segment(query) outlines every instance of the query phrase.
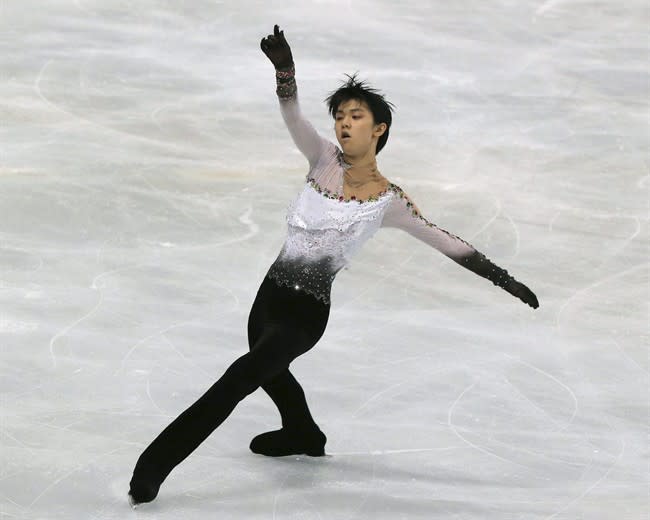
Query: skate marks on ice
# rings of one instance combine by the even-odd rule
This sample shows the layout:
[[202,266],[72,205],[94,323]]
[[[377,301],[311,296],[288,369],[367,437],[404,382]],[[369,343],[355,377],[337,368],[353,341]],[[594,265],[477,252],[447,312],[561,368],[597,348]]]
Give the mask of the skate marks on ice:
[[87,313],[69,325],[66,326],[52,337],[49,342],[49,350],[53,368],[57,368],[57,360],[55,352],[55,344],[58,339],[66,335],[75,327],[93,315],[100,307],[104,299],[102,290],[105,286],[98,283],[99,280],[110,275],[121,272],[146,266],[146,263],[142,263],[134,266],[129,266],[108,271],[101,273],[94,278],[90,288],[99,292],[98,300],[94,307]]
[[[82,124],[93,127],[109,134],[114,134],[158,148],[162,152],[167,152],[171,150],[181,155],[187,155],[188,150],[188,144],[179,145],[173,139],[165,140],[161,140],[127,131],[122,129],[118,129],[93,119],[86,117],[74,112],[49,98],[41,86],[42,81],[47,69],[53,64],[57,64],[58,62],[50,58],[40,69],[33,83],[33,89],[37,96],[50,108],[71,118]],[[77,69],[80,79],[80,94],[84,94],[84,86],[81,80],[83,69],[83,64]],[[83,63],[88,63],[93,57],[92,53]],[[197,150],[191,146],[189,149],[196,154]]]
[[[526,470],[529,479],[552,481],[563,465],[570,474],[581,475],[580,484],[575,486],[577,495],[566,502],[552,514],[544,518],[548,520],[554,518],[578,504],[595,488],[607,479],[610,474],[620,463],[625,453],[626,443],[616,428],[605,419],[609,427],[609,433],[602,433],[602,439],[609,441],[613,438],[618,444],[618,449],[609,453],[601,453],[602,447],[591,440],[594,436],[582,432],[579,426],[572,427],[579,408],[577,396],[570,387],[545,370],[505,353],[505,359],[534,371],[555,386],[559,392],[569,396],[571,412],[560,420],[556,417],[562,408],[549,402],[547,410],[542,403],[533,401],[521,388],[523,381],[537,392],[537,399],[548,396],[550,388],[538,380],[534,381],[528,376],[516,382],[504,375],[503,382],[511,388],[512,395],[520,397],[523,403],[528,403],[529,411],[523,410],[521,415],[537,415],[541,418],[537,428],[541,430],[541,435],[548,439],[546,443],[530,442],[538,434],[534,431],[518,427],[512,436],[518,441],[509,442],[499,441],[498,436],[509,437],[508,430],[496,429],[489,425],[482,434],[475,429],[457,427],[453,418],[455,411],[466,395],[470,395],[478,384],[478,400],[494,391],[494,387],[489,387],[481,381],[472,383],[463,390],[449,410],[448,423],[455,435],[472,448],[504,462],[516,465]],[[504,457],[496,451],[514,453],[513,457]],[[564,456],[559,457],[554,453],[564,447]],[[603,466],[602,458],[609,459],[609,463]],[[571,442],[576,449],[565,449]],[[558,436],[563,432],[563,440],[558,443]],[[537,449],[526,448],[529,442]]]

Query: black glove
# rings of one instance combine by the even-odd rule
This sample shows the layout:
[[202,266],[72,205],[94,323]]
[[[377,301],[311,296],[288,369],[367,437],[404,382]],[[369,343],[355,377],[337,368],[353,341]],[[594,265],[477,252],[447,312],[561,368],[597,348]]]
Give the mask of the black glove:
[[274,27],[274,34],[270,34],[261,40],[260,45],[262,50],[274,65],[276,69],[284,69],[293,66],[293,57],[289,45],[286,41],[283,32],[279,30],[277,23]]
[[535,309],[539,307],[539,304],[536,296],[528,287],[512,278],[504,288],[508,292],[530,306]]
[[459,264],[482,277],[486,278],[494,283],[533,308],[538,308],[539,304],[535,294],[527,287],[510,276],[506,270],[499,267],[493,263],[481,253],[476,250],[473,254],[457,261]]

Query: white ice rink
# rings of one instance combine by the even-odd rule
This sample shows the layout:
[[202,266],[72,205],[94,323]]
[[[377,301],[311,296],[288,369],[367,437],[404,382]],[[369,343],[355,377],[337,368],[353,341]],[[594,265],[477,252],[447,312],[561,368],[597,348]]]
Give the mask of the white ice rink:
[[[649,518],[649,143],[649,6],[644,0],[366,1],[3,0],[0,4],[0,293],[1,394],[0,519],[130,519],[389,520],[410,519],[639,520]],[[279,112],[273,67],[258,44],[279,23],[293,51],[302,111],[322,134],[337,142],[323,99],[355,71],[397,106],[387,146],[377,157],[380,172],[408,192],[427,219],[465,239],[536,292],[541,306],[536,311],[400,230],[381,229],[335,281],[329,327],[316,347],[291,365],[327,438],[328,457],[264,458],[248,451],[250,438],[281,424],[271,401],[261,390],[248,397],[213,435],[169,476],[155,502],[130,510],[126,494],[134,463],[149,442],[247,350],[246,323],[257,289],[285,239],[287,206],[302,188],[309,165],[293,144]]]

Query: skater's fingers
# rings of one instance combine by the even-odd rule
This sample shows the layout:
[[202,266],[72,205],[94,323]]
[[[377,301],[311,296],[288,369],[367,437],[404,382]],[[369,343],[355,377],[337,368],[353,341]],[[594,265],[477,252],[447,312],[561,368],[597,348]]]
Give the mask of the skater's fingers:
[[521,293],[519,297],[522,301],[530,306],[535,309],[539,307],[539,304],[536,296],[530,289],[525,286],[523,286]]
[[280,32],[279,31],[279,27],[276,23],[274,26],[274,34],[275,36],[279,36]]
[[511,294],[519,299],[524,303],[536,309],[539,305],[536,295],[525,285],[517,281],[513,280],[507,289]]

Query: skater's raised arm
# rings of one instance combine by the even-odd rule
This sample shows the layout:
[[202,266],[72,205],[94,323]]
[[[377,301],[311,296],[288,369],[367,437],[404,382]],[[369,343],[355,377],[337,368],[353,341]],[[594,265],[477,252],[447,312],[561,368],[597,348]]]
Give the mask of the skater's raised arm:
[[533,308],[538,308],[539,304],[535,294],[527,287],[510,276],[506,270],[494,264],[471,245],[460,238],[440,228],[426,219],[408,196],[396,185],[399,197],[394,198],[382,221],[382,227],[395,227],[407,232],[416,238],[440,251],[460,265],[480,276],[486,278]]
[[261,40],[260,45],[262,50],[274,65],[276,70],[277,93],[283,118],[293,140],[297,147],[309,161],[310,167],[314,167],[318,161],[322,150],[327,140],[320,136],[313,126],[303,116],[298,102],[297,89],[295,78],[295,68],[291,51],[282,31],[275,24],[274,32]]

